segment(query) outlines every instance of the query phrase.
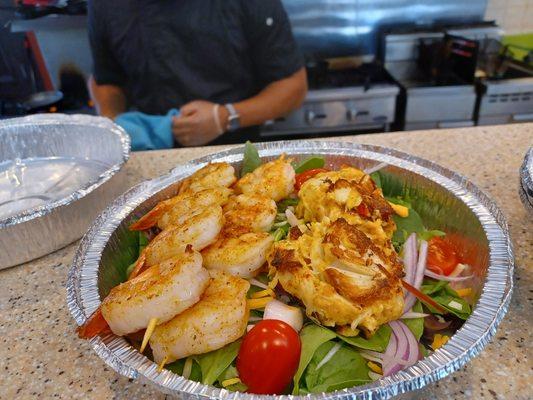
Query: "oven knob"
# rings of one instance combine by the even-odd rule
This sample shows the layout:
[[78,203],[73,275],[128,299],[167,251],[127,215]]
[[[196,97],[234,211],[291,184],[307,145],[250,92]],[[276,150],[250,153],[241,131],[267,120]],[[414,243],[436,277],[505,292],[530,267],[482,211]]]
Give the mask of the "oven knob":
[[316,114],[315,112],[311,110],[307,110],[305,114],[305,118],[307,123],[311,125],[316,118]]
[[348,121],[356,121],[358,112],[356,109],[350,109],[348,110],[347,111],[347,117]]
[[306,122],[310,125],[313,125],[315,121],[322,119],[326,119],[327,117],[327,115],[323,113],[315,113],[317,112],[311,110],[307,110],[305,114],[305,118]]

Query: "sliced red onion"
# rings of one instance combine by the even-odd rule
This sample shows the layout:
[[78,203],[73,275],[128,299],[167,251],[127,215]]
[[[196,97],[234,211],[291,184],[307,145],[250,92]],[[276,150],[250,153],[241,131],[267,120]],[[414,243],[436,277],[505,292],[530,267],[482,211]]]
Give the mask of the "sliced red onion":
[[417,259],[416,238],[416,234],[412,233],[405,242],[404,247],[404,254],[403,261],[406,275],[404,279],[412,285],[415,274]]
[[451,323],[451,321],[444,321],[446,320],[440,321],[437,316],[431,315],[424,319],[424,326],[427,330],[432,331],[439,331],[445,329],[449,327]]
[[254,278],[253,278],[249,280],[250,284],[254,285],[255,286],[259,287],[263,289],[268,289],[268,286],[265,284]]
[[415,364],[418,360],[420,356],[420,350],[416,338],[406,325],[400,321],[392,321],[388,323],[392,329],[392,334],[384,356],[384,360],[382,366],[384,376],[392,375],[402,369],[404,365],[409,366]]
[[400,318],[401,319],[410,319],[423,318],[428,316],[430,315],[426,313],[414,312],[410,311],[412,312],[407,312],[403,314]]
[[[428,244],[426,240],[422,240],[420,246],[420,250],[415,272],[415,276],[411,285],[417,289],[420,289],[423,279],[426,268],[427,255],[428,251]],[[404,309],[404,313],[410,311],[416,301],[416,297],[413,295],[410,296],[408,295],[405,300]]]
[[383,363],[383,360],[384,354],[372,351],[366,350],[360,350],[360,355],[367,360],[377,362],[381,364]]
[[473,277],[473,275],[465,276],[448,276],[435,273],[428,269],[425,271],[425,275],[431,278],[438,280],[451,282],[455,282],[464,281],[469,279]]
[[365,174],[369,175],[382,169],[388,166],[388,164],[383,162],[382,162],[370,168],[368,168],[364,170]]
[[455,277],[461,275],[465,270],[469,268],[469,266],[461,263],[458,263],[454,269],[450,274],[449,276],[451,277]]
[[320,369],[321,367],[329,361],[331,360],[331,359],[342,346],[342,343],[338,342],[340,343],[336,343],[324,357],[318,364],[316,368],[316,370]]

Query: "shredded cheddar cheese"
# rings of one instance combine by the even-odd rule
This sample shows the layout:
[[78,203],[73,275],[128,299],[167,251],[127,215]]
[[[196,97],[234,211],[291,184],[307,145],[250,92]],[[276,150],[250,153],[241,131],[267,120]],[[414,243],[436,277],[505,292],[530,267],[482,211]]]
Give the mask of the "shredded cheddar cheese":
[[396,214],[403,218],[408,217],[409,213],[409,209],[407,207],[389,202],[389,203],[393,209]]
[[368,361],[367,366],[374,372],[378,374],[383,374],[382,369],[379,365],[371,361]]
[[240,379],[237,377],[235,378],[233,378],[227,379],[221,382],[221,384],[223,387],[227,387],[238,383],[242,383]]
[[248,307],[250,310],[255,309],[261,309],[265,307],[267,303],[274,299],[270,296],[266,297],[265,297],[254,299],[250,299],[247,301]]
[[254,293],[250,296],[252,299],[256,299],[261,298],[268,296],[275,297],[275,294],[271,288],[267,288],[267,289],[259,291],[255,293]]
[[449,339],[449,338],[447,335],[435,334],[433,342],[431,346],[434,350],[436,350],[446,344]]
[[472,292],[472,289],[470,288],[464,288],[460,289],[457,289],[456,291],[459,296],[464,298],[465,297],[469,296]]

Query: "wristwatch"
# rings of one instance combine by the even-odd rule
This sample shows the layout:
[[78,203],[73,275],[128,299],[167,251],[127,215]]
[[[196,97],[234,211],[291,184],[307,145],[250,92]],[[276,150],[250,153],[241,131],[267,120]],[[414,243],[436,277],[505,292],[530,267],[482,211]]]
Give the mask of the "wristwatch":
[[233,132],[240,128],[241,124],[240,123],[240,116],[233,105],[228,103],[229,104],[225,104],[225,108],[227,109],[229,114],[228,119],[227,128],[226,126],[227,131]]

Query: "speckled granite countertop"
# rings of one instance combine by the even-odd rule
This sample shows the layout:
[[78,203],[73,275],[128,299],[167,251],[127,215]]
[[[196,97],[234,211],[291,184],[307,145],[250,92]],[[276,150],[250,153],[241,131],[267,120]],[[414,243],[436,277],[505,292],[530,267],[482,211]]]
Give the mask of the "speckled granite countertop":
[[[516,254],[516,288],[510,310],[500,327],[494,340],[479,356],[458,372],[419,391],[401,396],[405,399],[463,399],[533,399],[533,365],[531,359],[533,320],[533,221],[520,202],[517,189],[519,168],[527,148],[533,145],[533,124],[512,125],[431,131],[404,132],[343,137],[339,140],[382,145],[405,151],[431,160],[465,175],[495,199],[508,219]],[[151,387],[121,377],[104,364],[87,342],[78,339],[74,331],[75,324],[67,309],[65,287],[67,272],[77,246],[76,242],[54,253],[29,263],[0,272],[0,399],[53,398],[72,399],[76,398],[161,399],[166,397]],[[163,174],[179,163],[219,150],[222,147],[205,147],[133,154],[126,167],[128,182],[132,185],[140,181]]]

